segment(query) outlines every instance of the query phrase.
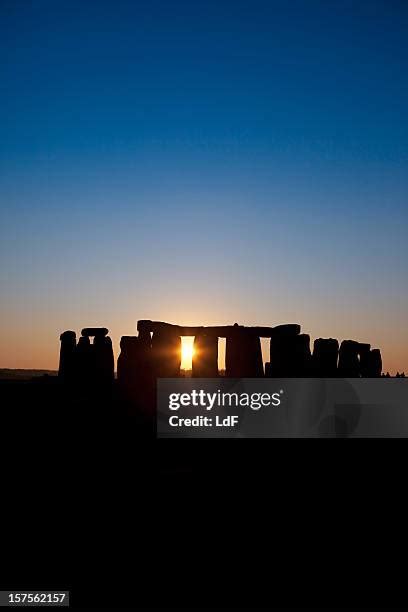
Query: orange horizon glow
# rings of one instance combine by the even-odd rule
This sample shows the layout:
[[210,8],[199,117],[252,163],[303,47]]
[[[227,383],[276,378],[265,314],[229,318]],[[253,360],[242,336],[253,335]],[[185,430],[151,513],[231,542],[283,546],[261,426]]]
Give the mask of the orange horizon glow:
[[[60,341],[59,336],[62,331],[73,328],[79,336],[81,328],[89,324],[108,327],[114,348],[115,364],[120,352],[119,342],[122,335],[136,335],[136,326],[133,314],[129,312],[129,321],[116,319],[110,323],[102,314],[98,317],[85,317],[79,313],[74,319],[67,313],[52,320],[42,317],[39,321],[21,319],[15,322],[11,316],[8,327],[3,327],[0,345],[0,368],[11,369],[33,369],[58,370]],[[360,331],[361,325],[357,326],[357,321],[345,321],[340,323],[324,317],[323,313],[319,320],[308,319],[302,326],[302,332],[310,334],[312,348],[314,339],[321,337],[336,337],[339,341],[350,338],[363,342],[371,343],[372,348],[380,348],[383,361],[383,371],[392,374],[408,370],[408,352],[405,328],[396,325],[395,330],[372,322]],[[222,316],[205,317],[203,312],[199,312],[193,319],[185,311],[179,317],[173,312],[164,317],[162,312],[153,312],[150,318],[157,320],[165,320],[184,325],[211,325],[230,324],[236,321],[243,325],[270,324],[270,316],[250,316],[243,318]],[[182,337],[181,369],[191,371],[194,337]],[[225,338],[220,338],[218,346],[218,366],[220,370],[225,369]],[[295,313],[289,317],[273,317],[273,325],[301,319]],[[269,361],[269,340],[261,339],[263,362]]]

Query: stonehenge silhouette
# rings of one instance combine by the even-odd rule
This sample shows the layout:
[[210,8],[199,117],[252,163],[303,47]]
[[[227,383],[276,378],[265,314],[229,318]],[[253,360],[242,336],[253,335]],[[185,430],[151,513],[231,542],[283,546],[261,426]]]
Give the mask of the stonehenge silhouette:
[[[280,325],[273,327],[249,327],[236,324],[227,326],[183,326],[141,319],[137,324],[138,336],[122,336],[117,364],[117,383],[124,396],[129,398],[146,397],[146,389],[151,388],[157,378],[173,378],[181,375],[181,336],[194,336],[194,350],[192,360],[192,377],[218,377],[218,338],[226,338],[225,375],[230,378],[287,377],[311,377],[320,378],[343,377],[380,377],[382,373],[381,350],[353,340],[343,340],[340,345],[336,338],[319,338],[314,341],[312,352],[310,345],[310,336],[302,333],[299,324]],[[69,330],[61,334],[59,376],[62,381],[79,386],[91,384],[102,389],[112,385],[114,378],[114,358],[111,339],[108,335],[108,328],[83,328],[77,343],[75,331]],[[263,364],[260,338],[270,338],[270,360]]]

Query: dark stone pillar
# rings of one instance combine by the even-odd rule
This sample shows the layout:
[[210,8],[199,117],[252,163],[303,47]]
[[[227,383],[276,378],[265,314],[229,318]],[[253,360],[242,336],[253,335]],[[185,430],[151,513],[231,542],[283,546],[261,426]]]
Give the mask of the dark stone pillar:
[[59,378],[65,382],[69,382],[73,380],[75,373],[75,362],[76,340],[76,332],[68,330],[64,332],[60,335],[60,339],[61,343],[60,350],[59,369],[58,374]]
[[370,377],[370,344],[359,343],[359,350],[360,372],[360,377]]
[[[151,333],[145,330],[140,330],[138,336],[137,335],[138,342],[140,346],[144,346],[149,353],[149,360],[150,358],[150,353],[149,351],[151,350],[152,342]],[[129,335],[127,338],[131,338]]]
[[181,337],[175,334],[171,331],[161,330],[152,334],[152,357],[154,366],[154,370],[156,378],[167,378],[178,377],[180,374],[181,358]]
[[294,352],[293,357],[293,377],[309,377],[311,374],[311,361],[310,340],[310,336],[306,334],[301,334],[294,337],[293,342],[293,348]]
[[[114,359],[111,339],[107,335],[109,331],[107,328],[99,327],[82,328],[81,337],[78,343],[76,354],[76,369],[78,382],[84,385],[91,385],[93,393],[99,390],[97,386],[95,389],[94,385],[105,387],[113,383],[114,375]],[[94,337],[93,345],[90,342],[90,337]]]
[[149,339],[140,335],[138,337],[124,336],[121,339],[120,346],[121,350],[117,364],[117,376],[118,384],[122,397],[136,407],[140,411],[150,411],[154,406],[154,389],[151,354],[150,335]]
[[107,385],[112,385],[114,378],[114,359],[111,337],[97,334],[94,339],[93,347],[94,359],[94,373],[96,384]]
[[299,334],[297,326],[289,325],[291,326],[281,326],[275,330],[271,337],[270,346],[270,365],[268,369],[271,377],[292,377],[298,375],[296,372],[299,368],[302,361],[301,357],[303,354],[303,360],[307,362],[307,338],[305,335],[303,340],[297,340]]
[[218,376],[218,337],[214,336],[196,335],[194,341],[194,348],[192,362],[192,377],[206,377],[213,378]]
[[252,335],[243,329],[238,329],[235,333],[228,337],[226,343],[226,376],[231,378],[252,377],[264,377],[262,356],[260,338]]
[[131,387],[133,382],[136,378],[137,375],[139,339],[136,337],[122,336],[120,343],[120,353],[117,362],[117,380],[120,387],[124,389]]
[[332,338],[327,339],[319,338],[314,341],[314,345],[312,361],[312,369],[314,377],[329,378],[337,377],[337,367],[339,348],[339,344],[337,340]]
[[121,351],[117,363],[117,375],[119,384],[125,386],[131,386],[134,382],[139,383],[151,372],[151,347],[144,342],[140,337],[122,336],[120,344]]
[[264,371],[262,353],[260,337],[254,336],[248,336],[247,343],[248,350],[248,354],[250,358],[248,365],[248,369],[251,373],[246,376],[251,377],[264,377]]
[[245,362],[244,353],[245,349],[244,342],[238,333],[237,334],[226,339],[225,358],[225,362],[226,376],[232,378],[239,378],[245,376]]
[[95,371],[94,348],[88,336],[81,336],[76,347],[75,356],[75,381],[81,386],[93,384]]
[[352,340],[345,340],[341,343],[339,352],[338,375],[340,377],[348,378],[359,377],[360,373],[359,351],[360,351],[359,343]]
[[382,360],[381,353],[380,349],[371,349],[369,356],[369,367],[368,369],[370,377],[381,377],[382,369]]

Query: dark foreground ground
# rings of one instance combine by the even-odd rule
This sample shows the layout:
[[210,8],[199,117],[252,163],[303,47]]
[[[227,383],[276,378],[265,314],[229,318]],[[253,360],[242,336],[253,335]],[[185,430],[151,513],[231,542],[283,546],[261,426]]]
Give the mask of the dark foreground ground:
[[4,566],[0,581],[2,589],[70,589],[73,607],[267,607],[393,607],[408,604],[405,585],[406,443],[402,440],[156,440],[154,415],[130,415],[117,395],[80,397],[65,390],[56,379],[40,378],[29,382],[1,382],[2,557]]

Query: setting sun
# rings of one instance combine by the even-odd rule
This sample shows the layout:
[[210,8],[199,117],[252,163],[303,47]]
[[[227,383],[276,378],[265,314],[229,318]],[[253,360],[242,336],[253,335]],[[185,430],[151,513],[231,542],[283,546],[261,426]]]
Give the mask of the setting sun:
[[194,338],[192,337],[183,337],[182,340],[181,368],[187,370],[191,370],[192,366],[192,359],[195,351],[193,346]]

